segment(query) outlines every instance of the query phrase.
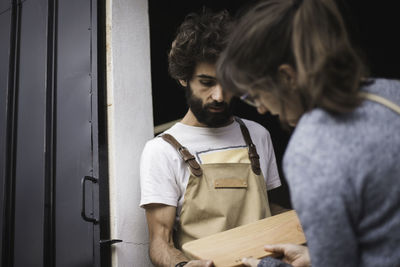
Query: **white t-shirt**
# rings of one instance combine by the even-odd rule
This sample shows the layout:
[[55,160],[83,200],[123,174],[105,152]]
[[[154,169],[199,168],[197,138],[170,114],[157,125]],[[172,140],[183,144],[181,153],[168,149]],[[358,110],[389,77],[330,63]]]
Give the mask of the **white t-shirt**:
[[[141,156],[140,174],[141,194],[140,206],[142,207],[147,204],[154,203],[163,204],[177,207],[177,220],[183,203],[184,196],[190,173],[187,163],[184,162],[175,148],[160,137],[157,137],[147,142]],[[217,163],[227,163],[249,162],[247,146],[246,145],[238,123],[235,121],[227,126],[218,128],[196,127],[186,125],[182,123],[177,123],[165,132],[171,134],[183,147],[184,145],[200,164]],[[281,186],[275,156],[269,133],[264,127],[255,122],[243,119],[250,133],[252,140],[255,145],[260,158],[260,165],[268,190]]]

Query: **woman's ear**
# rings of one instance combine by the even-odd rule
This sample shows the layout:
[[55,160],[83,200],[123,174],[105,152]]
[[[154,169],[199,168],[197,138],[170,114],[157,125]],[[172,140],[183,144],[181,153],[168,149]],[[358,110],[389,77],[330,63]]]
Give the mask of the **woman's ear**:
[[187,86],[187,82],[184,80],[179,80],[179,82],[182,86],[186,88]]
[[278,67],[278,72],[283,82],[287,83],[288,84],[293,88],[296,88],[297,73],[296,71],[291,65],[287,64],[283,64]]

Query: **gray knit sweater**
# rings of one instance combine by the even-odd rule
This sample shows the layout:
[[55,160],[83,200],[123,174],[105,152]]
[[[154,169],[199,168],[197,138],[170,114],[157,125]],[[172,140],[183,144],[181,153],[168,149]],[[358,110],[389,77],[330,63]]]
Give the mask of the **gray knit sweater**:
[[[358,108],[349,114],[336,116],[318,108],[303,115],[298,124],[286,150],[283,163],[284,170],[289,186],[293,205],[298,214],[305,232],[310,253],[311,261],[313,267],[346,266],[400,266],[400,115],[380,104],[367,100]],[[376,79],[373,84],[366,86],[362,89],[382,96],[400,105],[400,82],[392,80]],[[267,264],[265,260],[258,266],[278,266],[273,263]]]

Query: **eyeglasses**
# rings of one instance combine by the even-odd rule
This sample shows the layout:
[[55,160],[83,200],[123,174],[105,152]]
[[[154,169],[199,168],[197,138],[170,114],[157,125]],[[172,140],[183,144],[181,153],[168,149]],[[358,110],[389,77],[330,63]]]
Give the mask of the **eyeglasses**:
[[258,108],[259,106],[260,105],[256,102],[254,97],[253,97],[248,93],[245,94],[241,96],[240,95],[240,100],[241,100],[247,104],[253,107]]

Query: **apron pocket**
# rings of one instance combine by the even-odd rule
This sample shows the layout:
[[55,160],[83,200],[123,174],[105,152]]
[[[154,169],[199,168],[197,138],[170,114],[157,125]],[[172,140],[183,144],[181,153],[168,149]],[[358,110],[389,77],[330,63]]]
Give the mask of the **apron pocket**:
[[247,188],[247,179],[226,178],[221,178],[223,179],[215,179],[214,184],[214,188]]

